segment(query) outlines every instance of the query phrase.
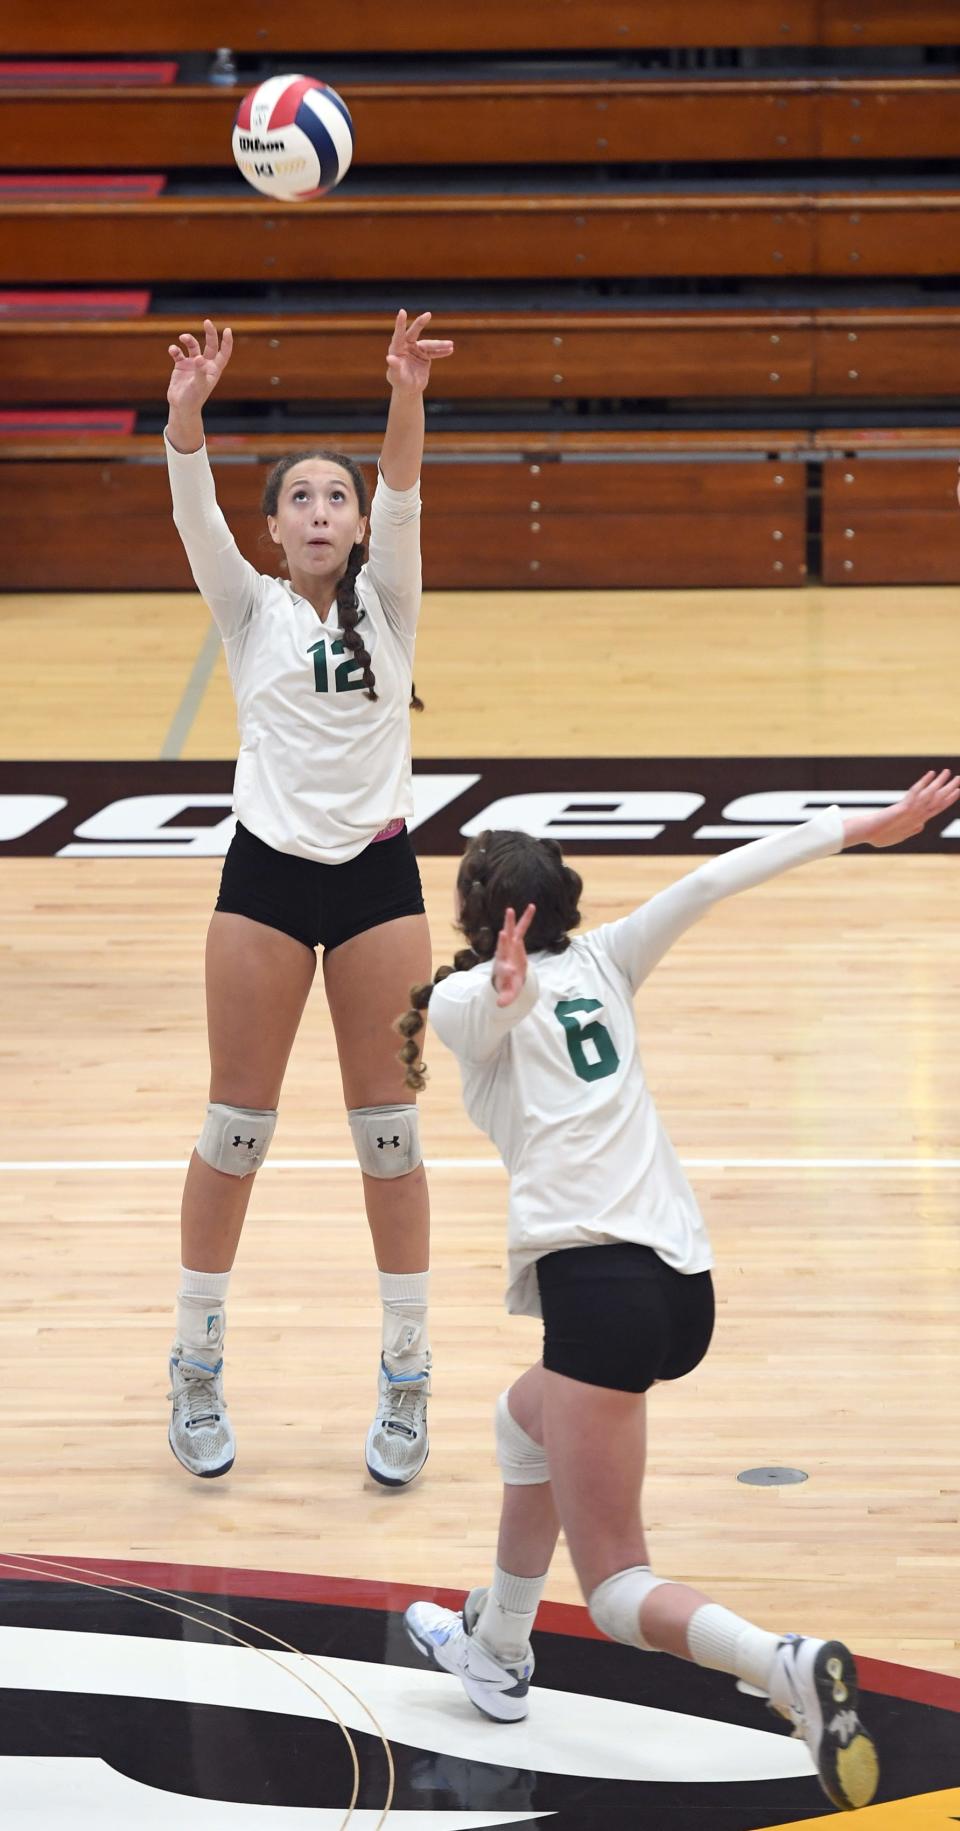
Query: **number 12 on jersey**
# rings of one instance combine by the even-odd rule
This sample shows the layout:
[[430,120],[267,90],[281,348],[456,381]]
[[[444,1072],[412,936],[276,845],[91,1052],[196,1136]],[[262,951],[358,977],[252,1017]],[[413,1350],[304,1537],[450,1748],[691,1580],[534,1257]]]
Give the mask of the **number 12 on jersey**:
[[579,998],[558,1001],[554,1013],[565,1030],[568,1053],[577,1076],[588,1083],[613,1074],[619,1066],[619,1057],[609,1031],[601,1022],[595,1020],[582,1026],[577,1014],[602,1009],[601,1000]]
[[[334,674],[334,691],[338,693],[363,689],[363,666],[349,656],[336,667]],[[327,638],[322,638],[307,651],[313,655],[315,683],[315,692],[320,693],[329,692],[327,652]],[[339,639],[330,644],[330,650],[333,656],[346,655],[345,643]]]

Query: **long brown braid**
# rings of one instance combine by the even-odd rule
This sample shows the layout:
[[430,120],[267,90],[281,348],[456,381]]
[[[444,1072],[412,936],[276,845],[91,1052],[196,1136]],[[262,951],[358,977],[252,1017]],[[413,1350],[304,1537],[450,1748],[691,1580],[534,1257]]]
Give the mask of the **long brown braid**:
[[[363,684],[368,700],[378,700],[370,657],[358,627],[364,616],[356,588],[356,581],[366,558],[366,541],[353,544],[346,568],[336,587],[337,615],[345,646],[363,670]],[[260,504],[263,515],[276,516],[282,480],[292,468],[307,461],[318,460],[334,463],[347,472],[354,486],[360,514],[365,517],[369,514],[370,500],[366,480],[360,467],[347,455],[324,449],[311,449],[288,455],[273,466],[266,479]],[[417,711],[425,709],[412,682],[410,706]]]
[[536,914],[526,937],[527,952],[563,953],[570,945],[570,931],[579,925],[582,878],[565,862],[557,841],[537,839],[514,830],[487,830],[468,843],[456,877],[460,916],[457,926],[469,944],[454,956],[454,962],[440,967],[431,982],[411,987],[409,1010],[396,1020],[395,1028],[405,1040],[398,1057],[405,1069],[406,1086],[422,1092],[427,1080],[427,1067],[421,1060],[419,1039],[434,986],[455,971],[464,971],[493,958],[508,907],[520,913],[530,903],[536,904]]

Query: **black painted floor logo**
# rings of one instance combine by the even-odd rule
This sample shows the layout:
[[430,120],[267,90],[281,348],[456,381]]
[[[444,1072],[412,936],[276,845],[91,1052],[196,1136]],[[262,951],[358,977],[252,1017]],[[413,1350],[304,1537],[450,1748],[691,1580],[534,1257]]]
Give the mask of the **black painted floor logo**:
[[[164,1831],[373,1831],[383,1823],[397,1831],[469,1831],[520,1823],[563,1831],[708,1831],[755,1831],[831,1819],[804,1744],[791,1739],[786,1726],[724,1676],[597,1639],[583,1610],[546,1605],[536,1632],[537,1671],[529,1718],[523,1724],[493,1724],[473,1710],[455,1679],[427,1670],[402,1631],[402,1610],[416,1592],[362,1582],[218,1571],[9,1558],[0,1559],[0,1787],[6,1826]],[[960,1681],[863,1661],[864,1714],[880,1744],[884,1771],[878,1804],[863,1815],[864,1831],[945,1826],[960,1819]]]
[[[801,822],[836,800],[845,812],[893,804],[928,766],[956,765],[957,758],[923,758],[460,759],[414,765],[414,813],[409,823],[419,854],[457,855],[466,839],[490,826],[515,828],[557,840],[570,852],[709,855]],[[227,762],[0,762],[0,854],[99,858],[211,858],[224,856],[235,828],[231,808],[234,764]],[[960,852],[960,819],[948,815],[899,850]]]

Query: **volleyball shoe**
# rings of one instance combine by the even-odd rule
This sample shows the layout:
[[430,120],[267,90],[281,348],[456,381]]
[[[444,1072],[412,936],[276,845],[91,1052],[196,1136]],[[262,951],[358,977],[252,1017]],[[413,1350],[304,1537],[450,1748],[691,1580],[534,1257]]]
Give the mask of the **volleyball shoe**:
[[770,1705],[793,1724],[795,1735],[805,1740],[815,1761],[823,1790],[837,1808],[849,1810],[865,1807],[874,1798],[879,1780],[879,1762],[875,1743],[859,1719],[857,1674],[853,1656],[840,1641],[822,1641],[793,1635],[784,1637],[777,1647],[769,1682]]
[[177,1459],[188,1472],[202,1478],[213,1478],[226,1474],[235,1461],[236,1442],[223,1394],[223,1358],[208,1362],[176,1342],[170,1355],[171,1411],[169,1430],[170,1447]]
[[366,1466],[371,1477],[382,1486],[396,1488],[408,1485],[422,1470],[429,1452],[427,1421],[427,1401],[430,1390],[430,1357],[428,1353],[423,1367],[400,1373],[392,1373],[381,1355],[378,1379],[378,1396],[376,1413],[367,1435],[365,1449]]
[[469,1700],[486,1716],[498,1722],[523,1721],[529,1712],[529,1688],[535,1663],[529,1643],[523,1660],[514,1666],[499,1661],[473,1637],[487,1591],[480,1587],[470,1593],[460,1614],[425,1600],[412,1603],[404,1616],[405,1629],[413,1645],[436,1669],[459,1678]]

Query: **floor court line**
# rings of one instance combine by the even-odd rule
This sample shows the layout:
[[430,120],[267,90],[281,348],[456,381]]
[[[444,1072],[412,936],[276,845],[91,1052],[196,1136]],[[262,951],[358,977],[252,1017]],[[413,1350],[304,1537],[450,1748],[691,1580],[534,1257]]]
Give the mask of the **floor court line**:
[[[898,1158],[860,1157],[681,1157],[684,1168],[700,1171],[755,1170],[810,1170],[849,1171],[853,1170],[927,1172],[960,1171],[960,1159],[919,1156]],[[152,1171],[185,1173],[188,1159],[98,1159],[0,1160],[0,1173],[62,1173]],[[268,1159],[261,1169],[277,1171],[302,1170],[319,1172],[357,1169],[356,1157],[342,1158],[314,1158]],[[440,1157],[424,1159],[428,1171],[504,1171],[501,1162],[491,1157]]]
[[204,697],[221,649],[221,639],[219,629],[212,622],[204,636],[188,680],[160,749],[160,760],[176,760],[180,758]]

